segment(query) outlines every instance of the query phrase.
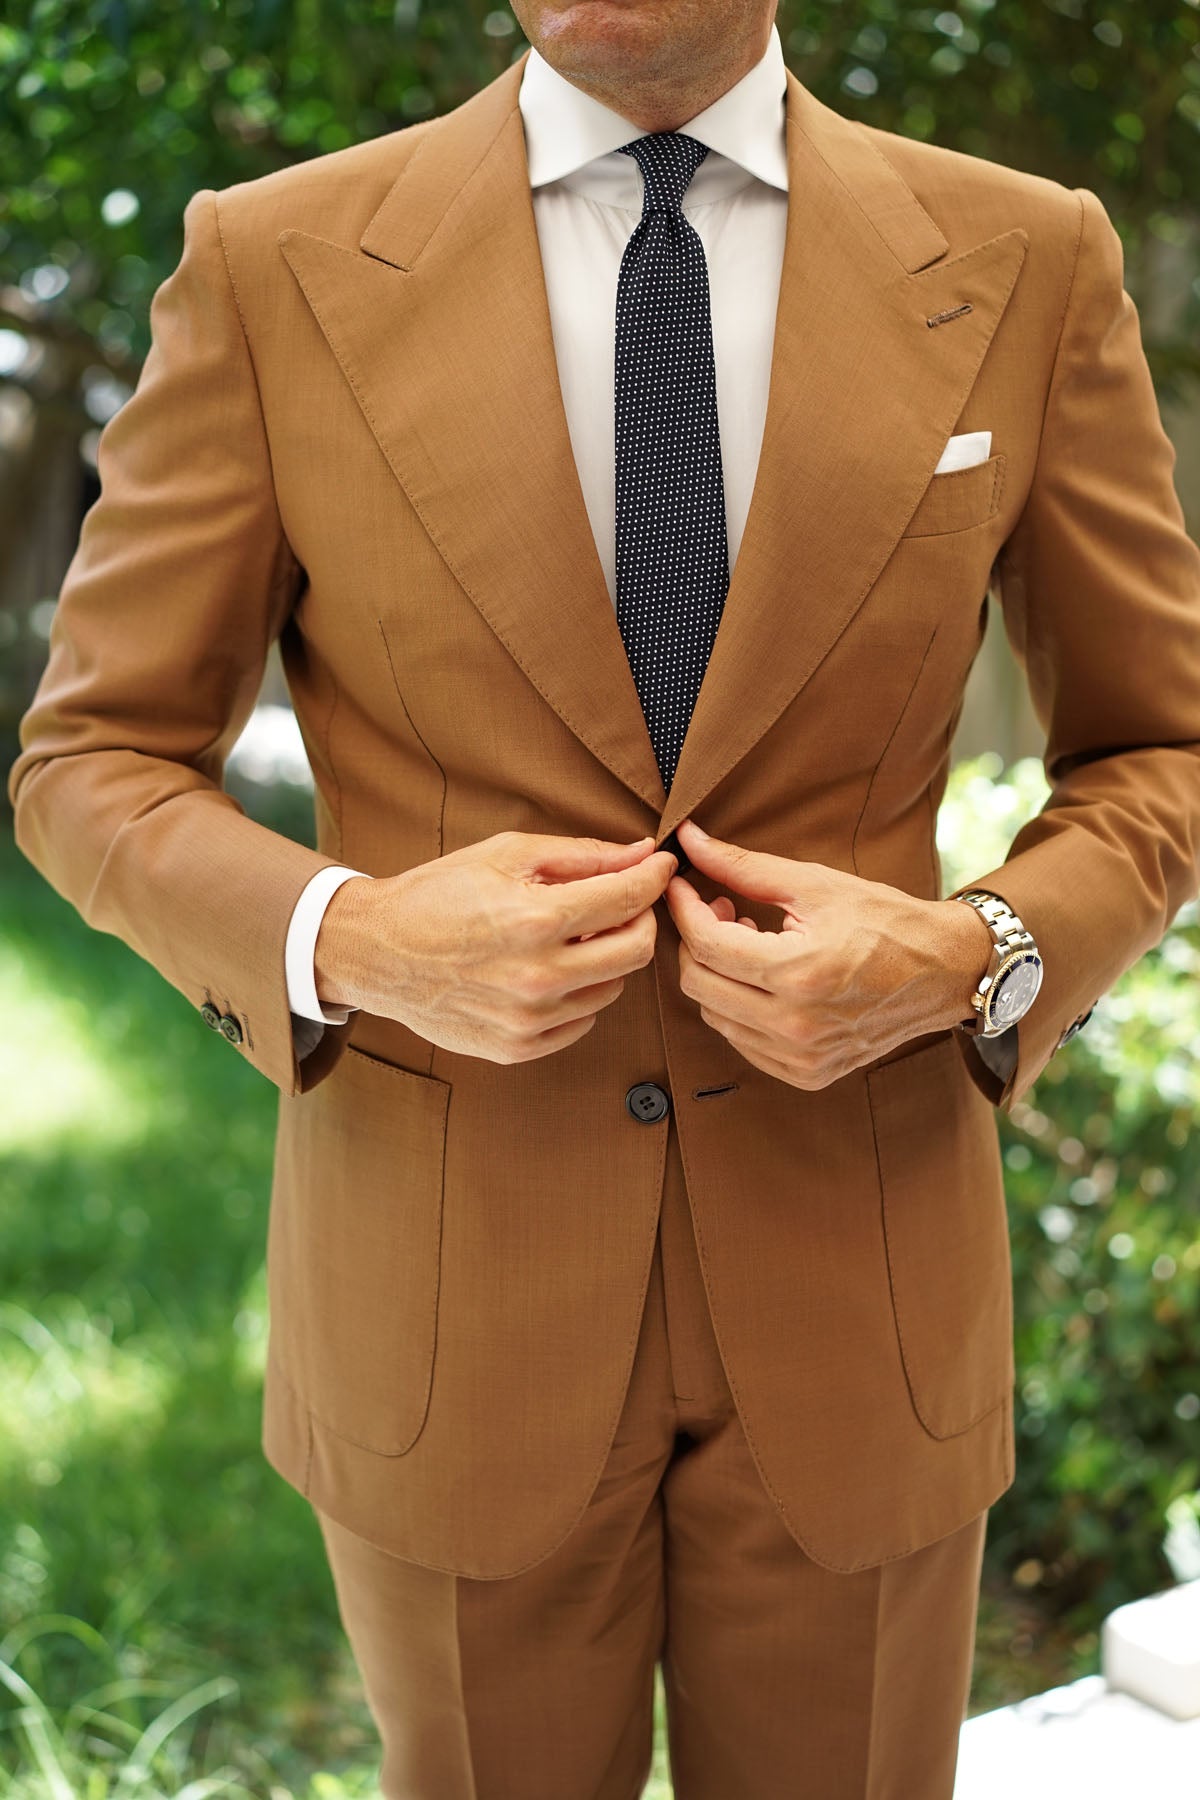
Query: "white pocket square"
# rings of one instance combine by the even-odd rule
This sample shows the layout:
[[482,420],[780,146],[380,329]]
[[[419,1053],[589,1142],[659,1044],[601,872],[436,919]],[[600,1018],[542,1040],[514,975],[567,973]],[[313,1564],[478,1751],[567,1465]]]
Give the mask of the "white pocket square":
[[991,456],[991,431],[979,431],[951,436],[934,470],[934,475],[966,468],[987,460]]

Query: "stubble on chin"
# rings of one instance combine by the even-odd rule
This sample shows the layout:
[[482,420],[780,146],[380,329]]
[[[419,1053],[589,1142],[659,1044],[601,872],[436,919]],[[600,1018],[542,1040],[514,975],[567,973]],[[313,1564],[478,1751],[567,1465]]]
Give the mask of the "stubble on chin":
[[635,78],[640,85],[659,79],[677,81],[688,66],[690,45],[670,16],[677,10],[657,0],[563,0],[563,4],[546,6],[538,15],[539,50],[562,75],[618,90]]

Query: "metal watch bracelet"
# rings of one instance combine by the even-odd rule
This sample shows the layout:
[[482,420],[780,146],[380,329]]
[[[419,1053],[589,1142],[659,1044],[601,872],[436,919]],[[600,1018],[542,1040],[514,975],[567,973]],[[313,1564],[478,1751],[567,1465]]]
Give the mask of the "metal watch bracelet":
[[1015,956],[1039,957],[1036,940],[1002,898],[985,890],[970,890],[954,897],[975,909],[985,921],[993,938],[993,952],[987,969],[971,999],[973,1014],[958,1024],[958,1028],[969,1035],[997,1036],[1008,1026],[992,1031],[986,1030],[987,1002],[999,975]]

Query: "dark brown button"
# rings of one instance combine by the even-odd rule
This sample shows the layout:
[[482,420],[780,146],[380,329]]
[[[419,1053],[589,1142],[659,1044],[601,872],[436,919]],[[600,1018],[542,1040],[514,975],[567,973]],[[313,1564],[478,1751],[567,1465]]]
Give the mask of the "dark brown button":
[[648,1082],[634,1085],[626,1092],[625,1103],[632,1118],[644,1123],[654,1123],[665,1117],[669,1110],[670,1104],[668,1093],[656,1083]]
[[678,866],[676,873],[682,876],[687,875],[691,867],[689,860],[678,840],[677,833],[672,830],[657,848],[671,852],[678,860]]

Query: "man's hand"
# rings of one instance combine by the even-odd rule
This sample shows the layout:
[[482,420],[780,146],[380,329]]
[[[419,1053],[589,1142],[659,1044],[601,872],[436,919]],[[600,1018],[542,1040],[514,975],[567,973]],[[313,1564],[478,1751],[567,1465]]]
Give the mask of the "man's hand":
[[987,966],[992,945],[986,925],[973,908],[950,900],[931,901],[824,866],[755,852],[709,837],[688,819],[679,826],[679,841],[696,868],[735,893],[782,908],[781,930],[764,933],[724,895],[706,904],[688,881],[676,875],[666,888],[667,903],[680,934],[681,991],[699,1003],[702,1018],[724,1036],[749,1062],[795,1087],[817,1090],[920,1034],[946,1028],[970,1016],[970,997]]
[[619,998],[627,975],[653,958],[657,926],[653,907],[679,863],[669,851],[652,851],[652,837],[627,846],[591,838],[554,837],[509,830],[389,878],[348,881],[335,893],[323,918],[314,956],[317,993],[323,1004],[354,1006],[397,1020],[440,1047],[504,1064],[533,1060],[574,1043],[591,1029],[599,1010]]

